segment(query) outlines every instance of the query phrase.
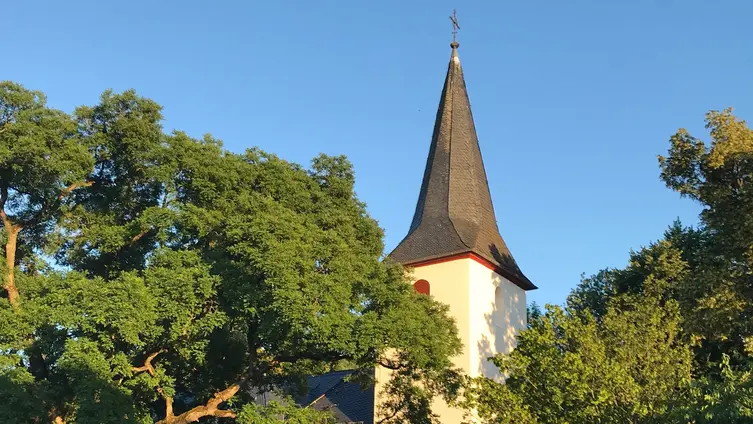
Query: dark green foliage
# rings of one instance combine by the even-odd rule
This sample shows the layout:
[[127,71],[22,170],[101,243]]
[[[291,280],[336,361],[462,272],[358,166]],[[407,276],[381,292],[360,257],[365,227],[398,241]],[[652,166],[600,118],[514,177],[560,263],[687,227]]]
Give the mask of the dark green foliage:
[[164,134],[160,106],[129,91],[119,94],[105,92],[97,106],[78,108],[73,117],[45,108],[42,95],[11,83],[3,83],[0,131],[0,186],[10,194],[0,208],[8,217],[2,224],[5,236],[14,230],[18,237],[10,275],[21,296],[11,300],[7,287],[0,301],[0,418],[3,422],[154,423],[212,422],[237,417],[237,422],[261,422],[326,423],[329,416],[283,404],[264,408],[251,406],[252,393],[273,387],[296,387],[302,376],[346,367],[366,370],[384,362],[396,369],[393,391],[410,402],[392,406],[396,422],[429,422],[430,410],[416,406],[435,395],[454,396],[460,378],[449,360],[461,346],[446,307],[413,292],[400,266],[383,260],[383,233],[354,194],[354,170],[344,157],[318,156],[307,169],[253,148],[241,154],[224,151],[220,142],[208,136],[198,141],[181,132]]
[[280,424],[284,423],[293,424],[333,424],[336,422],[330,414],[307,408],[299,408],[291,406],[291,402],[281,403],[273,401],[267,406],[249,405],[244,405],[238,415],[237,420],[237,424]]

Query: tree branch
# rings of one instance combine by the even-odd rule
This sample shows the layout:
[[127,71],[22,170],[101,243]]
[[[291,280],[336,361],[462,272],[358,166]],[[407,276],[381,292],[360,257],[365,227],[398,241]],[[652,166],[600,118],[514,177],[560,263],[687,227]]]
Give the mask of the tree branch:
[[60,192],[54,201],[43,204],[41,210],[34,216],[22,223],[23,226],[28,227],[39,223],[49,218],[60,205],[60,204],[70,193],[79,188],[92,186],[94,182],[92,181],[83,181],[70,184]]
[[174,417],[173,402],[173,401],[172,397],[167,396],[163,396],[165,400],[166,417]]
[[20,296],[18,289],[15,283],[15,265],[18,235],[23,227],[23,224],[14,224],[10,219],[4,209],[8,198],[8,186],[3,184],[0,188],[0,219],[7,234],[8,238],[5,245],[6,270],[4,278],[3,287],[7,294],[8,300],[14,309],[18,309]]
[[392,370],[399,370],[403,368],[405,367],[402,365],[395,365],[391,362],[385,362],[381,360],[377,360],[377,364],[385,368]]
[[13,224],[10,220],[5,211],[5,205],[7,201],[8,197],[8,187],[4,184],[0,189],[0,219],[6,231],[10,231],[13,226]]
[[[51,423],[54,424],[66,424],[66,422],[64,418],[63,419],[64,414],[59,413],[59,411],[56,407],[52,407],[48,412],[48,417]],[[38,416],[35,420],[37,423],[39,420]]]
[[[166,416],[165,419],[159,421],[155,424],[186,424],[196,422],[201,418],[210,416],[221,418],[235,418],[236,414],[232,411],[228,410],[220,409],[219,406],[234,396],[239,391],[241,386],[246,380],[242,379],[236,383],[217,393],[204,405],[197,406],[186,412],[177,416]],[[172,412],[172,399],[166,398],[167,412]]]
[[398,414],[401,410],[398,408],[394,408],[391,414],[388,415],[383,417],[378,421],[377,420],[377,424],[381,424],[386,423],[390,420],[397,416]]
[[165,395],[164,390],[161,388],[156,389],[160,395],[164,398],[165,402],[165,421],[175,418],[174,414],[173,403],[173,398]]
[[317,353],[303,352],[298,354],[292,355],[279,355],[274,358],[274,362],[284,362],[291,363],[306,359],[308,360],[323,361],[336,361],[346,359],[352,359],[351,355],[340,353],[334,353],[330,352],[324,353]]
[[85,187],[89,187],[93,185],[93,181],[85,181],[81,182],[73,183],[66,187],[58,196],[58,200],[62,200],[67,196],[73,191],[78,188]]
[[129,244],[132,245],[139,240],[145,236],[151,229],[147,229],[143,230],[131,238]]
[[145,360],[144,365],[139,367],[134,367],[131,369],[134,374],[146,371],[152,376],[155,376],[156,372],[151,362],[160,354],[164,352],[164,350],[159,350],[147,356]]

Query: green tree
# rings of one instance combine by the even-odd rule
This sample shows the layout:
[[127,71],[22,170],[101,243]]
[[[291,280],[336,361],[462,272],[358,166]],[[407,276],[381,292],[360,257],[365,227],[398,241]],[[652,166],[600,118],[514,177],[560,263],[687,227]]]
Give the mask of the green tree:
[[[504,385],[485,378],[476,380],[467,406],[476,407],[479,418],[490,423],[534,422],[549,423],[615,423],[660,421],[675,397],[680,395],[691,377],[691,349],[682,339],[679,305],[675,300],[665,300],[665,293],[672,280],[686,273],[685,263],[679,258],[679,252],[667,245],[659,245],[663,253],[647,266],[643,294],[625,294],[611,298],[604,306],[602,315],[597,318],[576,299],[582,292],[576,292],[570,302],[581,308],[548,306],[544,314],[532,318],[528,328],[519,335],[517,348],[511,354],[494,357],[493,361],[507,377]],[[589,280],[586,286],[594,287]]]
[[734,352],[741,353],[746,339],[752,335],[753,293],[750,288],[753,268],[753,191],[749,183],[753,177],[753,132],[728,109],[723,111],[710,111],[706,117],[706,128],[710,130],[711,142],[707,145],[681,128],[671,139],[668,157],[659,157],[662,172],[661,177],[668,187],[698,202],[703,208],[700,216],[705,242],[699,253],[691,276],[683,286],[680,294],[687,323],[687,329],[702,346],[697,350],[699,363],[710,362],[715,369],[725,353],[734,358]]
[[77,135],[75,123],[69,116],[60,111],[48,108],[44,94],[26,89],[18,84],[0,81],[0,221],[2,225],[5,250],[5,261],[2,273],[3,286],[8,302],[16,308],[20,302],[19,293],[15,280],[18,264],[27,272],[34,272],[37,259],[34,254],[43,245],[52,225],[62,206],[76,189],[91,184],[86,179],[92,161],[85,146]]
[[[394,422],[432,422],[432,412],[424,407],[435,394],[452,398],[459,388],[460,376],[449,359],[461,349],[457,331],[446,307],[413,292],[401,267],[383,259],[383,233],[355,195],[353,166],[343,157],[318,156],[308,169],[253,148],[241,154],[225,151],[219,141],[209,136],[196,140],[181,132],[164,133],[160,106],[130,90],[119,94],[105,91],[98,105],[78,108],[72,119],[55,111],[36,111],[59,117],[59,124],[49,123],[48,134],[63,134],[62,141],[30,131],[25,145],[3,133],[0,164],[9,163],[0,177],[1,186],[14,187],[13,220],[4,230],[44,210],[24,247],[29,259],[17,275],[18,297],[10,303],[10,291],[0,306],[0,419],[7,422],[106,423],[153,423],[176,424],[234,417],[240,422],[277,422],[282,415],[288,422],[327,423],[328,416],[282,404],[265,408],[252,406],[254,393],[278,387],[294,394],[304,376],[344,368],[354,369],[364,384],[373,384],[367,371],[379,363],[395,370],[390,388],[405,401],[390,406]],[[36,162],[23,168],[23,160],[35,161],[37,144],[49,149],[49,158],[64,158],[43,176]],[[8,82],[12,89],[34,100],[42,97]],[[27,116],[20,112],[4,126],[13,128]],[[8,94],[6,104],[20,103]]]
[[663,419],[664,422],[688,423],[749,423],[753,418],[753,375],[750,364],[750,358],[745,358],[746,366],[732,366],[729,355],[723,354],[718,372],[699,375],[692,383],[682,399],[676,401]]
[[753,131],[729,110],[708,112],[706,122],[712,141],[707,144],[681,129],[671,137],[668,155],[659,157],[662,181],[670,188],[702,205],[699,228],[684,227],[677,221],[665,233],[663,239],[631,254],[628,266],[623,269],[606,269],[582,281],[567,299],[567,308],[549,307],[545,315],[530,314],[529,329],[521,332],[517,351],[493,359],[508,376],[506,386],[484,379],[476,381],[467,401],[486,422],[666,422],[689,423],[716,422],[750,422],[753,415],[752,351],[753,285],[753,192],[749,183],[753,180]]

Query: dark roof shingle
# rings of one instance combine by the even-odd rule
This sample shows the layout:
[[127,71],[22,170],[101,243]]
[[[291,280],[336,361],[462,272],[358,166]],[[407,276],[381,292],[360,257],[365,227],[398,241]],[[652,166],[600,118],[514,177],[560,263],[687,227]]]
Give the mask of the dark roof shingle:
[[307,406],[319,410],[328,410],[334,415],[338,423],[354,423],[373,424],[374,410],[374,389],[372,385],[364,391],[359,382],[347,380],[355,371],[339,371],[317,376],[312,376],[307,378],[308,393],[295,402],[302,406]]
[[475,253],[495,266],[501,274],[523,289],[529,290],[537,288],[520,270],[498,230],[484,166],[479,146],[462,69],[457,52],[458,44],[452,43],[452,53],[438,110],[431,144],[419,197],[411,226],[407,235],[389,256],[395,260],[406,265],[463,253]]

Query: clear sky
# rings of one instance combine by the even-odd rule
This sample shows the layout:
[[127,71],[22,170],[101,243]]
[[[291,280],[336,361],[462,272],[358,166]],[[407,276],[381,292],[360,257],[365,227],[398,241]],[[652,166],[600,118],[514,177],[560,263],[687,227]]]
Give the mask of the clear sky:
[[132,88],[164,105],[166,130],[181,129],[197,137],[208,132],[224,140],[227,149],[238,152],[254,145],[304,165],[317,153],[346,154],[356,166],[358,194],[386,232],[388,251],[405,235],[412,217],[429,146],[434,117],[450,53],[452,8],[458,8],[460,53],[501,233],[524,272],[541,288],[528,296],[539,303],[561,303],[583,274],[626,263],[629,251],[656,239],[675,218],[694,224],[700,207],[663,187],[655,155],[666,152],[669,136],[681,126],[706,138],[703,120],[706,111],[733,106],[740,117],[753,118],[753,1],[658,0],[420,1],[86,1],[1,1],[3,35],[0,39],[0,76],[46,92],[52,105],[70,113],[76,105],[95,104],[102,90]]

